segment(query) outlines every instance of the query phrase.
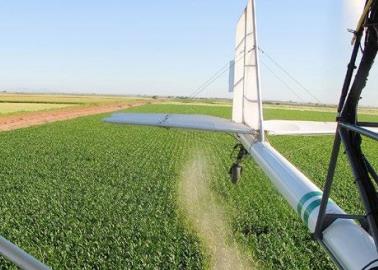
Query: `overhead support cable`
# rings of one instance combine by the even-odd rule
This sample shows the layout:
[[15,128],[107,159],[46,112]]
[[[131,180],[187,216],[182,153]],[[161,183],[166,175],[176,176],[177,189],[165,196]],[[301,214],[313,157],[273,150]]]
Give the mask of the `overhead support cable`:
[[268,59],[279,69],[284,73],[294,82],[303,90],[310,96],[318,103],[322,103],[321,102],[317,97],[312,94],[310,90],[303,85],[303,83],[302,83],[292,75],[291,74],[291,73],[280,64],[270,55],[264,50],[260,47],[258,48],[262,55],[263,55]]
[[193,98],[197,96],[205,89],[210,85],[222,75],[223,75],[225,71],[228,71],[229,65],[229,63],[226,64],[219,69],[211,76],[199,86],[188,96],[191,98]]
[[263,61],[261,61],[261,62],[266,69],[278,80],[292,93],[299,99],[303,102],[305,102],[303,98],[286,82],[277,74]]
[[[189,96],[189,98],[194,98],[196,97],[204,91],[211,85],[216,81],[229,70],[229,60],[226,64],[219,69],[208,79],[192,92]],[[244,56],[244,53],[243,53],[235,60],[235,64],[242,60]]]
[[[261,53],[263,55],[280,70],[291,80],[305,92],[314,100],[318,103],[322,103],[316,96],[312,94],[310,90],[307,88],[286,69],[273,58],[273,57],[260,47],[257,48]],[[229,70],[229,61],[220,68],[211,76],[205,81],[196,88],[189,96],[189,98],[195,98],[197,97]],[[270,67],[265,63],[261,61],[267,70],[272,73],[277,80],[278,80],[289,90],[302,102],[306,101],[284,80]],[[235,60],[235,64],[244,58],[244,52]]]

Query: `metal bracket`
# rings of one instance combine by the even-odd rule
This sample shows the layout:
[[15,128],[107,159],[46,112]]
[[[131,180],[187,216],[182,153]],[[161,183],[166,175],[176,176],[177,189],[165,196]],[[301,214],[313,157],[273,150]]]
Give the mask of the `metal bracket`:
[[236,184],[239,180],[241,176],[243,168],[242,168],[241,164],[244,158],[244,157],[248,155],[248,151],[246,150],[242,144],[236,144],[233,149],[232,155],[238,148],[239,150],[239,151],[236,157],[236,160],[232,165],[229,171],[229,173],[231,180],[232,183]]
[[[338,219],[350,219],[358,221],[363,229],[368,232],[369,232],[369,226],[365,215],[360,215],[344,214],[346,215],[338,214],[325,214],[322,224],[321,229],[320,227],[321,232],[322,232],[329,227],[332,223]],[[314,233],[315,238],[322,240],[322,233],[320,234],[316,234]]]

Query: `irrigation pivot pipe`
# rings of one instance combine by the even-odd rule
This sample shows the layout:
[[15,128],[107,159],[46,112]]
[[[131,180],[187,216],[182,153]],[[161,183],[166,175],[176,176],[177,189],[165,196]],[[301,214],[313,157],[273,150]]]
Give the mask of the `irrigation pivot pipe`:
[[22,269],[29,270],[49,270],[50,268],[29,254],[6,239],[0,236],[0,254],[17,265],[19,267]]
[[[267,142],[260,142],[252,136],[247,134],[239,134],[238,136],[240,141],[252,157],[264,171],[274,186],[301,218],[311,233],[315,232],[319,209],[321,203],[322,193],[320,189]],[[319,240],[329,253],[339,267],[343,269],[371,269],[378,266],[378,256],[373,238],[359,225],[354,221],[350,219],[337,219],[326,228],[323,232],[323,238]],[[347,215],[336,203],[330,201],[327,206],[327,213],[339,215]]]

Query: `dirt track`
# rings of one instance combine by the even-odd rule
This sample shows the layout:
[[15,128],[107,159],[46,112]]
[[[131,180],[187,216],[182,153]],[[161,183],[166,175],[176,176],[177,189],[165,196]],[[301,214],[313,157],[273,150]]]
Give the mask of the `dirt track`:
[[72,107],[58,110],[54,111],[46,111],[26,113],[21,115],[6,116],[0,117],[0,131],[6,131],[38,125],[44,124],[57,121],[61,121],[75,118],[85,116],[98,114],[116,111],[132,107],[139,106],[143,105],[147,103],[146,101],[134,101],[136,102],[113,104],[96,105],[84,107]]
[[253,263],[247,255],[242,253],[238,248],[235,242],[230,240],[232,232],[229,227],[226,214],[223,208],[217,201],[209,186],[208,177],[208,164],[206,154],[199,150],[193,153],[193,157],[190,158],[184,168],[178,186],[178,200],[179,206],[188,220],[189,224],[198,235],[210,257],[210,269],[223,270],[239,270],[254,269]]

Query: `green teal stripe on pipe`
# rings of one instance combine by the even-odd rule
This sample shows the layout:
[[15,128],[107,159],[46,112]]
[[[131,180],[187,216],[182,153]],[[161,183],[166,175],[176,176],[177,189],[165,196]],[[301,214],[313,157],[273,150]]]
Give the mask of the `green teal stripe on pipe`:
[[314,192],[310,192],[304,195],[300,200],[297,206],[297,211],[299,216],[301,216],[302,209],[304,204],[310,199],[315,196],[319,196],[320,195],[321,197],[322,193],[323,192],[317,191],[312,191]]
[[314,209],[321,205],[321,199],[318,199],[314,201],[309,204],[305,210],[303,219],[306,225],[308,226],[308,221],[309,217]]

